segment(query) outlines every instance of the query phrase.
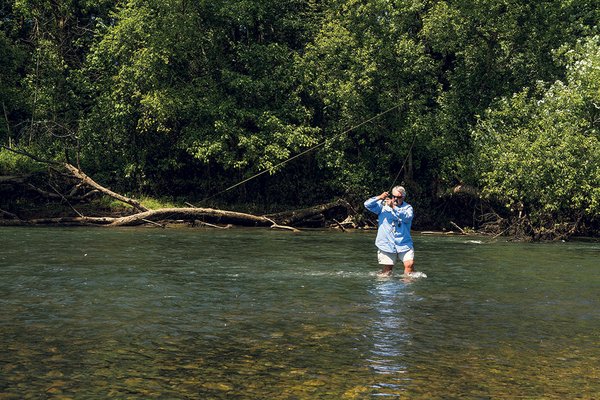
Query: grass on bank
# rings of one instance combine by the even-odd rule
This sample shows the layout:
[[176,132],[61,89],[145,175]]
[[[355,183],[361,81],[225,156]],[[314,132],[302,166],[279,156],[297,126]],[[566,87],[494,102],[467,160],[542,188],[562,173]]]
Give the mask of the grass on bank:
[[[153,210],[164,208],[178,208],[187,207],[210,208],[234,211],[252,214],[259,215],[302,208],[312,206],[308,205],[303,207],[278,204],[271,205],[267,210],[264,205],[254,203],[220,204],[212,202],[208,203],[201,203],[197,201],[185,198],[159,197],[152,197],[147,195],[137,196],[131,196],[126,194],[148,209]],[[91,206],[105,211],[119,213],[127,212],[128,214],[134,208],[130,205],[108,196],[102,196],[92,202]]]
[[[184,201],[176,201],[170,198],[157,198],[146,196],[133,198],[138,201],[143,206],[151,210],[165,208],[188,207]],[[114,198],[107,196],[103,196],[91,202],[100,208],[115,211],[114,212],[132,209],[133,207]]]

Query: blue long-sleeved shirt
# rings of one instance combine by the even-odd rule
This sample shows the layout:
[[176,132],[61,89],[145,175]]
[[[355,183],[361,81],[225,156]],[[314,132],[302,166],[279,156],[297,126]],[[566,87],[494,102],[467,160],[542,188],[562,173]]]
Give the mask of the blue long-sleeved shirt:
[[386,252],[395,253],[404,252],[414,248],[410,232],[413,216],[413,209],[411,205],[405,202],[393,208],[389,206],[385,205],[384,201],[375,196],[365,201],[364,206],[370,211],[378,215],[378,230],[375,245],[381,250]]

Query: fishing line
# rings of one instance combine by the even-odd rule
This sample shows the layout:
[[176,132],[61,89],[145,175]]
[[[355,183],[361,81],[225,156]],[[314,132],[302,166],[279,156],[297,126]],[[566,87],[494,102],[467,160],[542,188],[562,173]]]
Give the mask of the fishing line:
[[411,154],[413,146],[414,146],[416,140],[417,132],[415,131],[413,135],[413,139],[403,163],[400,169],[396,175],[389,191],[389,193],[391,193],[394,187],[397,180],[405,166],[407,161]]
[[257,173],[211,196],[204,199],[199,203],[203,203],[226,192],[235,188],[264,174],[275,169],[320,147],[324,145],[329,141],[332,141],[345,134],[370,122],[399,107],[399,105],[396,105],[378,114],[371,118],[341,132],[309,148],[304,151],[289,158],[271,167]]

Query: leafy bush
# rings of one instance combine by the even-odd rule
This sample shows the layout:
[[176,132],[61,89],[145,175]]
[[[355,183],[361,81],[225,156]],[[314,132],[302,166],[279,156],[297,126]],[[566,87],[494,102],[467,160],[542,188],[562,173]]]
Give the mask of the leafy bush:
[[479,177],[485,196],[498,199],[516,216],[528,216],[535,235],[551,231],[562,232],[573,229],[573,223],[582,219],[594,219],[600,212],[600,37],[596,36],[580,42],[575,48],[561,54],[567,62],[566,80],[547,85],[540,82],[534,87],[503,99],[487,111],[474,130],[475,141],[478,145]]
[[42,165],[32,160],[31,158],[14,153],[5,149],[0,148],[0,174],[10,175],[28,173],[38,171],[44,167]]

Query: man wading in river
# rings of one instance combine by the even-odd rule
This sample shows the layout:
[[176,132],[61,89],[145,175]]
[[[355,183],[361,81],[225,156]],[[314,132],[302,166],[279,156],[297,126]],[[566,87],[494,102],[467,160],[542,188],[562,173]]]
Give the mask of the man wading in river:
[[378,215],[378,230],[375,243],[378,249],[377,255],[379,263],[383,268],[379,275],[386,276],[391,275],[394,265],[398,259],[402,261],[404,266],[404,274],[408,276],[413,273],[414,255],[414,247],[410,232],[413,216],[413,210],[412,206],[404,201],[406,194],[405,188],[401,186],[397,186],[392,189],[392,197],[388,192],[384,192],[378,196],[372,197],[365,201],[364,205],[370,211]]

